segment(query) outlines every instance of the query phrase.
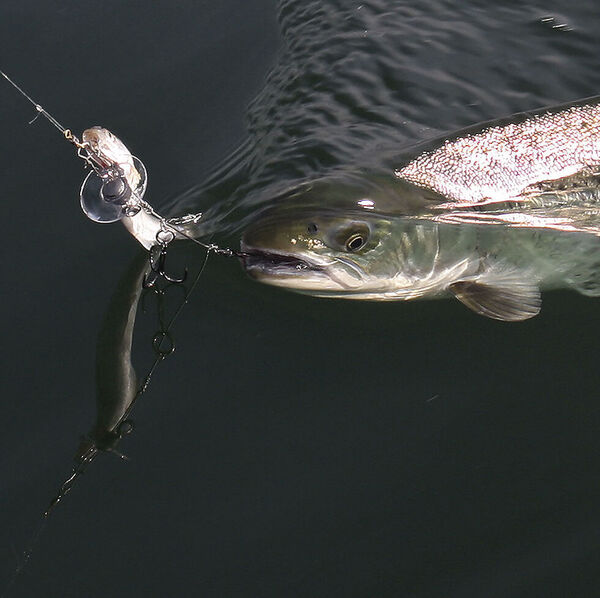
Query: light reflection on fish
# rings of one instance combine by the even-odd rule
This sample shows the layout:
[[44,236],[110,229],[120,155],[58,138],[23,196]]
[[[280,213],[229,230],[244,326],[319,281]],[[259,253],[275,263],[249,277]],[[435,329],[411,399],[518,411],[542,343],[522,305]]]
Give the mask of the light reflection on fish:
[[508,201],[526,201],[552,186],[557,181],[575,180],[580,182],[595,173],[600,161],[600,98],[596,97],[569,104],[528,113],[521,113],[498,121],[480,124],[461,131],[437,143],[401,167],[394,169],[398,178],[437,192],[448,199],[449,204],[490,204]]
[[600,176],[600,98],[593,98],[572,104],[518,115],[503,120],[475,126],[421,148],[416,155],[391,166],[389,175],[314,182],[295,194],[292,202],[284,203],[262,214],[244,233],[241,249],[247,254],[242,263],[250,275],[260,281],[320,296],[381,300],[408,299],[453,295],[477,313],[500,320],[517,321],[537,315],[541,305],[540,289],[571,288],[590,296],[600,295]]

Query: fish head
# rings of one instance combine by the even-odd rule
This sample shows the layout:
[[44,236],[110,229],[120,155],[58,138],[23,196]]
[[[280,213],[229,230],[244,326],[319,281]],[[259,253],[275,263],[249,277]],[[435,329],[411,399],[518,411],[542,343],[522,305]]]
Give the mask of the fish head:
[[301,210],[280,210],[260,217],[244,231],[241,244],[243,266],[251,277],[261,282],[319,296],[384,299],[388,293],[415,292],[421,269],[415,267],[414,258],[422,252],[405,252],[401,247],[402,235],[393,234],[398,226],[393,219],[366,211],[344,212],[307,209]]

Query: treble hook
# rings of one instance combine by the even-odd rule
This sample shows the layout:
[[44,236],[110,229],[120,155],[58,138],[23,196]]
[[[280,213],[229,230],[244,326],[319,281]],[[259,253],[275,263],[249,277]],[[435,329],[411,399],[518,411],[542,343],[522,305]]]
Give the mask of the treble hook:
[[[149,260],[152,274],[148,274],[144,277],[143,284],[143,288],[150,288],[154,287],[158,279],[162,278],[169,283],[176,284],[181,284],[186,280],[188,272],[186,267],[181,277],[175,277],[168,274],[165,270],[165,265],[167,253],[167,244],[160,244],[152,247],[149,251]],[[155,255],[157,247],[160,249],[157,258]]]

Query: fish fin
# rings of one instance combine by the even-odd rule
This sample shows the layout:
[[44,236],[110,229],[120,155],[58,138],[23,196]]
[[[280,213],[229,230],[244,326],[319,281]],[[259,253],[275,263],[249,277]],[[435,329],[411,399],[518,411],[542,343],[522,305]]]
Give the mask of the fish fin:
[[475,280],[470,279],[458,281],[449,286],[449,291],[462,303],[478,314],[494,319],[504,321],[522,321],[533,317],[538,314],[541,308],[541,294],[539,288],[535,282],[524,279],[521,272],[518,278],[511,271],[504,271],[495,276],[483,274]]

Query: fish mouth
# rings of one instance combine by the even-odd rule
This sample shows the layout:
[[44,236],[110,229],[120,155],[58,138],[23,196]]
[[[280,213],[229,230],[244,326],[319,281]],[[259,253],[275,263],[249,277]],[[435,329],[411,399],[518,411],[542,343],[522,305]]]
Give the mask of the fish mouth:
[[354,272],[352,277],[343,276],[331,268],[337,263],[331,261],[321,264],[317,264],[289,253],[251,248],[243,243],[242,250],[238,255],[247,274],[257,281],[294,290],[298,292],[320,296],[343,296],[354,291],[358,281]]
[[309,262],[305,259],[299,258],[293,255],[284,253],[262,250],[254,248],[243,247],[239,255],[244,268],[253,278],[274,277],[286,277],[309,273],[323,273],[323,267]]

